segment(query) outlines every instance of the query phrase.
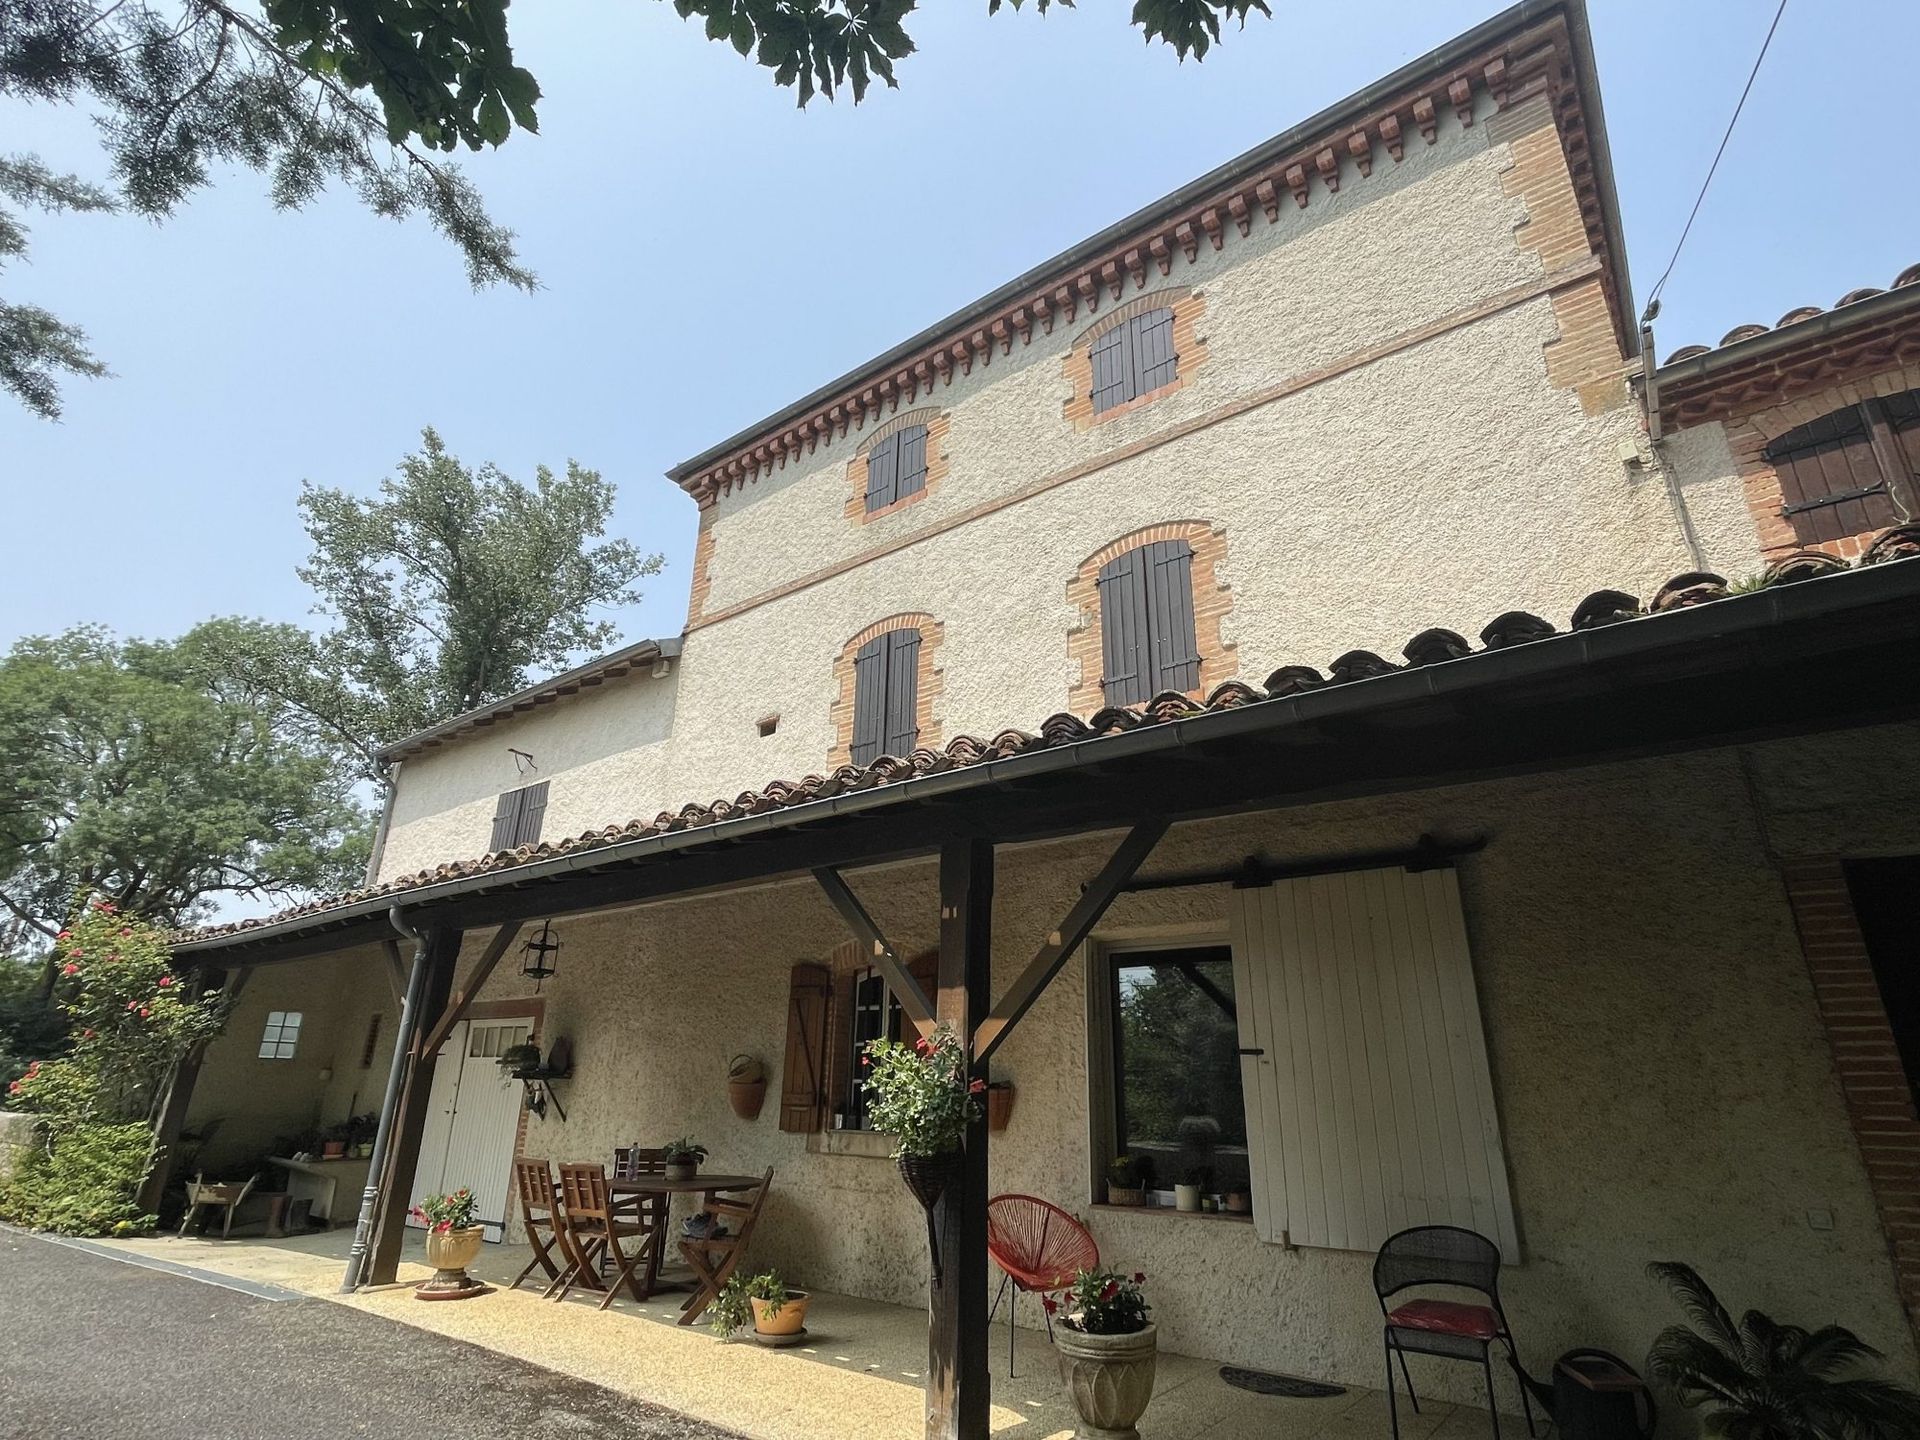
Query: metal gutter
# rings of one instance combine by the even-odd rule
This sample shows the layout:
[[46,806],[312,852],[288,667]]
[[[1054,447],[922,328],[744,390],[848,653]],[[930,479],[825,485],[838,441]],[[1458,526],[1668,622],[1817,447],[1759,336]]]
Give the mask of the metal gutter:
[[1894,601],[1920,601],[1920,562],[1906,561],[1859,569],[1496,651],[1483,651],[1455,660],[1069,743],[707,825],[588,848],[519,866],[464,876],[238,932],[182,942],[173,948],[180,955],[231,952],[385,913],[403,901],[412,911],[469,894],[509,888],[801,825],[984,788],[1005,786],[1046,774],[1171,751],[1240,736],[1399,707],[1424,700],[1458,697],[1496,686],[1576,674],[1584,668],[1704,641],[1745,639],[1790,621],[1805,621]]
[[1840,332],[1863,327],[1902,315],[1907,310],[1920,308],[1920,284],[1908,284],[1774,329],[1658,368],[1655,374],[1660,387],[1707,378],[1712,375]]
[[1500,35],[1557,13],[1565,13],[1583,69],[1582,102],[1590,107],[1596,122],[1591,151],[1608,209],[1608,233],[1623,298],[1630,295],[1608,151],[1601,119],[1584,0],[1524,0],[1270,139],[1039,264],[877,356],[665,472],[675,483],[844,391],[863,378],[889,368],[935,341],[1012,301],[1041,282],[1100,253],[1168,213],[1191,204],[1380,103],[1431,72],[1447,68]]

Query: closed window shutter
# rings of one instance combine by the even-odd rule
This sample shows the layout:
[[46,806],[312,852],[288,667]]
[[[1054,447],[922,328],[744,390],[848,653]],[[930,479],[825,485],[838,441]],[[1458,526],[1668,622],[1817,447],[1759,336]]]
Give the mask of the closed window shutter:
[[856,654],[854,661],[854,720],[850,759],[857,765],[868,764],[879,755],[885,739],[886,721],[886,664],[888,635],[883,634],[863,645]]
[[1093,410],[1096,415],[1133,397],[1130,386],[1134,379],[1132,368],[1132,327],[1122,324],[1108,330],[1094,341],[1091,348]]
[[1133,331],[1132,350],[1133,369],[1132,374],[1133,396],[1149,393],[1175,380],[1177,372],[1177,361],[1173,344],[1173,311],[1164,308],[1150,311],[1132,318],[1128,327]]
[[542,781],[520,790],[520,812],[515,831],[515,846],[533,844],[539,841],[548,800],[549,781]]
[[[1782,484],[1782,515],[1789,520],[1800,543],[1814,545],[1864,533],[1900,523],[1894,493],[1910,493],[1915,474],[1920,472],[1920,437],[1902,434],[1902,418],[1916,408],[1914,391],[1831,413],[1778,437],[1764,452]],[[1883,452],[1897,471],[1890,476],[1881,463]],[[1881,427],[1882,448],[1875,445],[1874,427]]]
[[1185,539],[1155,542],[1146,548],[1153,692],[1188,692],[1198,687],[1199,667],[1192,598],[1191,547]]
[[896,435],[897,447],[895,495],[899,500],[924,490],[927,474],[927,429],[923,424],[903,428]]
[[1292,879],[1231,892],[1229,912],[1256,1224],[1261,1239],[1369,1253],[1402,1228],[1440,1223],[1473,1229],[1494,1239],[1510,1262],[1520,1256],[1487,1051],[1455,871],[1385,869]]
[[512,849],[516,842],[514,838],[518,820],[520,800],[520,792],[516,790],[502,793],[498,799],[488,851],[494,852]]
[[894,502],[898,497],[900,446],[900,431],[874,442],[868,453],[868,479],[866,495],[866,511],[871,512]]
[[919,732],[917,721],[917,662],[921,636],[917,630],[903,629],[889,632],[883,637],[887,642],[885,731],[883,753],[904,757],[915,748]]
[[781,1096],[780,1128],[783,1132],[808,1133],[824,1128],[827,1106],[827,1051],[832,983],[828,968],[814,963],[800,963],[790,970],[789,1011]]
[[1138,703],[1150,698],[1151,668],[1145,556],[1143,549],[1134,549],[1103,565],[1098,580],[1104,671],[1102,683],[1105,703],[1117,705]]

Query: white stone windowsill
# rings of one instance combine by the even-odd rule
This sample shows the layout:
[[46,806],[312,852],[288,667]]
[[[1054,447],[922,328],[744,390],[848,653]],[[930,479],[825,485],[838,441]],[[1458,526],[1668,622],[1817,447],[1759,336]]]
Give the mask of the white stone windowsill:
[[876,1132],[857,1130],[829,1130],[809,1133],[807,1143],[808,1153],[876,1158],[889,1158],[894,1148],[894,1137]]

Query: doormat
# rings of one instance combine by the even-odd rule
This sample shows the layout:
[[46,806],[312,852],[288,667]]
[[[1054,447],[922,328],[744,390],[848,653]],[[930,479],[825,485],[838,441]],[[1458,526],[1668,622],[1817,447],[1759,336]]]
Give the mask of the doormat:
[[1346,1389],[1342,1386],[1231,1366],[1222,1366],[1219,1372],[1222,1379],[1233,1386],[1260,1394],[1294,1398],[1326,1398],[1346,1394]]

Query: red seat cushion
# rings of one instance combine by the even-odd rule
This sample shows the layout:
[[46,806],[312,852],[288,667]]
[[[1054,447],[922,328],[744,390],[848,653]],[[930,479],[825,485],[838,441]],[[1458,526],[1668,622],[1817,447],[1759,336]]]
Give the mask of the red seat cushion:
[[1408,1302],[1390,1312],[1387,1318],[1390,1325],[1399,1328],[1449,1334],[1490,1341],[1499,1334],[1499,1320],[1490,1307],[1442,1300],[1424,1299]]

